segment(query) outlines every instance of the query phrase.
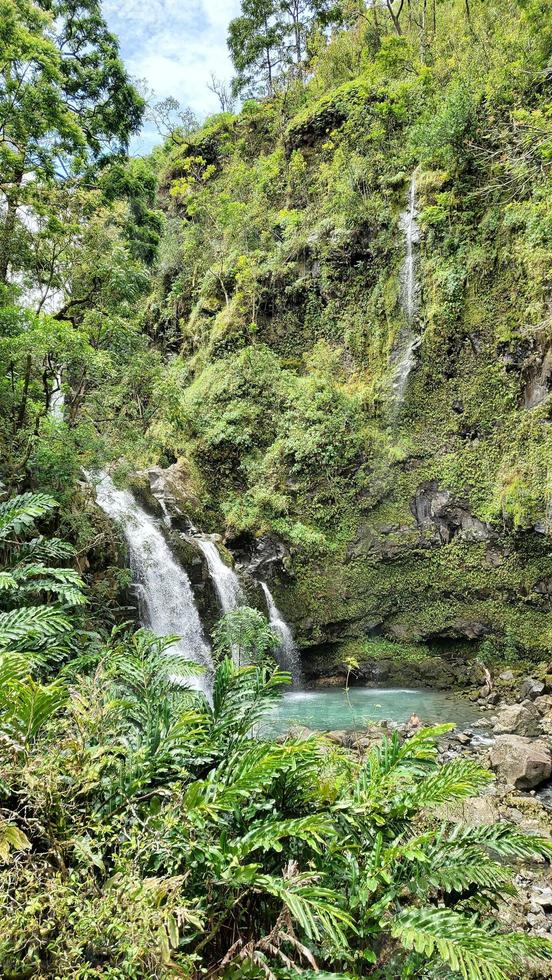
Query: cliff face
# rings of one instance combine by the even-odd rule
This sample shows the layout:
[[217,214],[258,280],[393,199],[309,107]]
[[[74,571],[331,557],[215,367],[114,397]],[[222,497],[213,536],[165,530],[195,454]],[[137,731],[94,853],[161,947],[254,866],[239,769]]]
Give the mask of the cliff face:
[[152,433],[162,458],[189,457],[203,485],[204,524],[224,533],[238,562],[270,580],[277,602],[305,647],[377,636],[403,643],[457,644],[538,659],[552,650],[552,436],[552,324],[550,309],[552,123],[546,93],[551,43],[547,5],[500,2],[475,10],[468,24],[460,3],[439,11],[435,34],[423,52],[414,28],[401,37],[383,37],[371,22],[361,21],[321,51],[310,84],[261,104],[247,102],[238,116],[217,116],[183,146],[164,154],[160,190],[167,217],[157,290],[150,303],[151,330],[174,355],[162,398],[163,420]]

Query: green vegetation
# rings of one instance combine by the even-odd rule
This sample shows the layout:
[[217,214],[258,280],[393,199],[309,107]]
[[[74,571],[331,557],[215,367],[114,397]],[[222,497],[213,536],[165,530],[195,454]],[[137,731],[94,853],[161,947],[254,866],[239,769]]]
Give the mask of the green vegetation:
[[[342,750],[329,749],[323,737],[274,743],[258,735],[259,725],[289,679],[266,660],[268,627],[253,609],[230,613],[218,626],[219,649],[237,644],[266,663],[237,666],[229,655],[215,669],[211,701],[184,682],[201,669],[170,650],[174,637],[158,638],[144,629],[131,634],[119,626],[109,637],[83,638],[79,652],[46,683],[38,678],[52,662],[52,642],[76,625],[69,607],[82,602],[81,582],[65,569],[37,568],[38,556],[66,559],[70,550],[56,539],[38,537],[9,551],[1,583],[20,601],[15,610],[0,613],[0,871],[1,885],[0,969],[6,977],[141,978],[200,975],[306,977],[321,969],[330,976],[390,976],[461,975],[471,980],[499,980],[552,957],[552,942],[522,933],[502,933],[489,916],[496,897],[511,889],[509,862],[552,855],[552,843],[508,825],[470,827],[436,818],[443,803],[468,799],[487,784],[491,775],[474,762],[460,759],[437,767],[435,739],[450,726],[421,730],[402,744],[398,734],[385,738],[362,760]],[[28,530],[54,503],[45,495],[24,495],[2,505],[2,540]],[[20,603],[30,592],[38,600],[34,606]]]
[[[491,777],[465,759],[438,766],[435,740],[445,728],[386,738],[363,758],[315,738],[274,742],[263,737],[262,721],[288,680],[273,665],[274,635],[258,609],[235,609],[211,630],[216,665],[211,698],[201,692],[200,668],[175,653],[174,641],[137,628],[122,537],[97,507],[82,472],[105,468],[159,514],[145,469],[162,467],[177,516],[169,539],[181,561],[200,575],[198,552],[178,535],[186,516],[201,530],[223,534],[226,547],[261,578],[267,560],[275,599],[316,672],[360,677],[371,662],[447,685],[467,682],[468,662],[548,665],[552,651],[552,335],[550,308],[552,210],[551,0],[412,0],[367,6],[358,1],[246,0],[228,30],[236,76],[231,86],[212,80],[223,111],[199,124],[171,98],[149,108],[128,77],[97,0],[0,0],[0,972],[10,980],[41,978],[355,977],[490,980],[527,976],[551,955],[550,942],[505,931],[496,913],[500,897],[513,895],[510,863],[550,857],[550,844],[504,824],[468,828],[443,818],[443,804],[475,796]],[[413,245],[415,289],[412,317],[404,312],[405,208],[413,179],[420,237]],[[128,147],[147,109],[167,136],[149,157],[129,158]],[[205,581],[195,580],[207,624],[215,621]]]
[[[98,536],[90,513],[73,495],[81,467],[117,460],[121,472],[181,461],[181,494],[194,496],[194,521],[234,536],[276,535],[286,548],[293,581],[276,587],[276,598],[305,646],[350,636],[353,621],[358,639],[374,628],[394,642],[489,639],[499,652],[512,635],[522,655],[533,660],[550,656],[550,471],[549,398],[550,114],[542,84],[552,52],[547,0],[400,7],[249,2],[229,28],[238,88],[251,95],[235,115],[225,86],[218,85],[223,111],[196,128],[189,113],[157,105],[170,136],[148,159],[127,160],[121,152],[143,112],[142,100],[130,87],[95,5],[84,6],[72,44],[88,41],[86,63],[77,71],[63,32],[76,23],[72,6],[7,2],[2,111],[10,113],[1,249],[11,259],[4,275],[1,321],[3,479],[12,491],[41,489],[60,498],[62,524],[83,552]],[[401,402],[397,403],[392,380],[406,340],[399,276],[405,247],[399,219],[414,173],[422,241],[416,246],[417,312],[413,329],[421,339]],[[444,517],[416,523],[412,501],[429,487],[450,494]],[[37,86],[48,100],[50,116],[28,117]],[[62,413],[52,411],[60,386],[66,402]]]

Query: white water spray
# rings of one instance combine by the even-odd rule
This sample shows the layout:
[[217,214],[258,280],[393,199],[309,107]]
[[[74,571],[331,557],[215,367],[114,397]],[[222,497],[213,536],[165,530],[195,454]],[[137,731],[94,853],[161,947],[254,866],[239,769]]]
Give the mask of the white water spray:
[[291,674],[294,686],[298,686],[302,680],[300,658],[291,630],[277,607],[267,584],[261,580],[261,586],[265,595],[270,624],[280,639],[279,655],[278,660],[280,666]]
[[237,576],[233,569],[224,562],[214,542],[207,536],[194,535],[193,539],[204,555],[206,559],[210,575],[214,584],[221,607],[224,614],[240,606],[245,604],[245,596]]
[[199,678],[191,678],[187,683],[208,693],[213,665],[209,647],[205,638],[189,580],[184,570],[175,560],[156,519],[145,512],[128,490],[118,490],[108,474],[102,473],[88,479],[95,485],[97,503],[108,516],[121,525],[129,550],[130,563],[137,589],[142,620],[157,636],[178,635],[180,639],[173,648],[185,659],[193,661],[205,668],[206,673]]

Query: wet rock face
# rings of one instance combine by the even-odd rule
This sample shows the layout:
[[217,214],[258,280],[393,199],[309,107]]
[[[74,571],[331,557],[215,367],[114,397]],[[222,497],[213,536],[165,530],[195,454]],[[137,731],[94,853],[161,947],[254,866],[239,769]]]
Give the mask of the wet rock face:
[[155,466],[136,476],[147,479],[151,496],[155,501],[158,511],[169,517],[173,524],[184,529],[189,529],[192,525],[200,520],[202,509],[202,504],[189,467],[185,460],[181,460],[166,468]]
[[491,767],[502,781],[518,789],[529,790],[534,788],[549,779],[552,772],[552,753],[545,742],[513,734],[498,735],[490,753],[490,763]]
[[458,534],[462,539],[470,542],[489,541],[493,534],[488,526],[473,516],[466,505],[455,500],[448,490],[439,489],[437,484],[433,481],[419,487],[411,504],[411,510],[420,530],[437,544],[446,545]]
[[524,407],[529,410],[534,408],[541,404],[548,395],[552,389],[552,351],[548,351],[540,363],[531,367],[527,373],[524,392]]

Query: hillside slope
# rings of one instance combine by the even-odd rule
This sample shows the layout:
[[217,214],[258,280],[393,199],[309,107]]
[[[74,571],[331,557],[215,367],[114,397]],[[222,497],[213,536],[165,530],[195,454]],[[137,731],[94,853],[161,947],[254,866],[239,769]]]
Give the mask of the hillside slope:
[[496,653],[542,657],[551,651],[552,562],[550,552],[552,482],[550,265],[552,252],[552,119],[550,97],[551,5],[500,1],[468,9],[459,2],[438,7],[435,28],[406,25],[402,36],[388,34],[366,14],[321,49],[306,87],[292,86],[263,103],[247,101],[238,115],[222,114],[160,158],[160,194],[166,220],[158,277],[147,311],[150,332],[172,357],[160,397],[161,412],[149,433],[160,460],[188,459],[208,503],[201,518],[214,530],[225,531],[227,545],[241,561],[265,562],[280,606],[295,626],[302,647],[378,635],[392,640],[471,643],[488,639]]

